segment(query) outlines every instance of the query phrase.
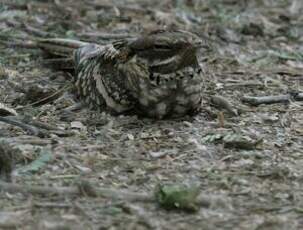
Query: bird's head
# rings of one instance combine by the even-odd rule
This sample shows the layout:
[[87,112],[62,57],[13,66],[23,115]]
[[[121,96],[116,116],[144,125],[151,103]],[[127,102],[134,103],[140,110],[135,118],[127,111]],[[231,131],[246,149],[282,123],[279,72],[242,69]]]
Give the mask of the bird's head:
[[189,47],[193,48],[198,49],[203,46],[203,41],[196,35],[192,33],[186,31],[178,30],[171,31],[163,30],[157,30],[147,34],[139,37],[129,42],[128,46],[140,57],[145,58],[149,60],[154,60],[156,59],[161,60],[169,58],[182,52]]
[[146,60],[151,68],[156,71],[162,73],[168,73],[176,71],[190,65],[197,65],[198,61],[197,55],[200,48],[204,48],[207,46],[206,42],[197,35],[187,31],[179,30],[157,30],[141,36],[131,39],[122,41],[118,41],[113,44],[114,47],[121,50],[126,48],[132,52],[129,52],[144,60]]

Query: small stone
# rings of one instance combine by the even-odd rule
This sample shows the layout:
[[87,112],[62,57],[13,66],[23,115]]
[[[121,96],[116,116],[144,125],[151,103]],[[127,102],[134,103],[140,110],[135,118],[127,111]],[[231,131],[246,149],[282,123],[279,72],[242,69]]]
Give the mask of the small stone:
[[131,134],[127,134],[128,139],[130,140],[134,140],[135,139],[133,135]]
[[192,123],[191,123],[187,121],[183,121],[183,124],[187,127],[192,127]]
[[83,125],[82,122],[78,121],[74,121],[72,122],[71,123],[71,128],[73,129],[86,130],[86,126]]

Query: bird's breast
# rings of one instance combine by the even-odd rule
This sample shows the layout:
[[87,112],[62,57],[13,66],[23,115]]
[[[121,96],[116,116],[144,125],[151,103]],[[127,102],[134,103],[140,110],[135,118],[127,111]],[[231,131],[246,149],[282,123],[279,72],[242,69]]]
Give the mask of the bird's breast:
[[105,58],[101,51],[96,56],[86,54],[88,58],[78,58],[77,75],[76,86],[81,97],[92,107],[103,109],[107,108],[116,113],[123,113],[131,110],[141,115],[161,119],[167,117],[176,117],[184,115],[199,108],[202,96],[202,83],[201,68],[198,66],[188,66],[172,73],[164,74],[153,72],[146,61],[140,59],[135,57],[126,62],[111,61]]
[[128,83],[129,90],[136,100],[135,110],[142,115],[157,118],[162,118],[171,116],[174,117],[182,116],[189,112],[197,110],[201,104],[203,84],[202,79],[202,71],[200,66],[196,67],[189,66],[173,73],[166,74],[162,74],[149,72],[147,67],[141,67],[137,70],[138,66],[133,66],[133,74],[129,74]]

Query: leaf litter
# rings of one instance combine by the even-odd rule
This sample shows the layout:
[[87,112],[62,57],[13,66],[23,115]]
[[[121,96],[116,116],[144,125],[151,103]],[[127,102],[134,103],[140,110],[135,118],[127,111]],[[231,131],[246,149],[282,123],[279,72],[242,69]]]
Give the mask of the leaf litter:
[[[8,191],[4,183],[0,184],[1,226],[10,228],[20,226],[24,229],[228,229],[302,229],[302,178],[303,136],[302,101],[289,100],[285,103],[252,105],[243,104],[241,98],[285,95],[302,91],[302,37],[303,33],[302,14],[302,4],[300,0],[231,1],[227,0],[173,1],[70,1],[7,1],[0,2],[0,89],[1,115],[0,127],[1,163],[1,178],[21,186]],[[71,81],[70,74],[56,71],[43,64],[43,53],[38,50],[32,50],[27,40],[37,37],[63,37],[95,42],[102,44],[124,37],[131,37],[159,27],[187,29],[205,38],[212,47],[211,52],[200,54],[204,69],[205,95],[201,112],[197,116],[173,120],[157,121],[130,116],[114,116],[104,113],[97,114],[84,107],[71,108],[78,100],[71,87],[66,87]],[[49,188],[76,188],[64,196],[29,193],[20,192],[23,186]],[[90,196],[89,189],[109,189],[118,196]],[[87,182],[86,195],[77,191],[76,185],[83,180]],[[161,191],[160,206],[156,205],[154,191]],[[194,202],[198,193],[206,205]],[[178,207],[193,209],[194,213],[184,213]],[[198,186],[190,196],[193,183]],[[217,99],[215,107],[212,98],[215,94]],[[11,119],[14,113],[21,117]],[[17,172],[24,169],[26,173]]]

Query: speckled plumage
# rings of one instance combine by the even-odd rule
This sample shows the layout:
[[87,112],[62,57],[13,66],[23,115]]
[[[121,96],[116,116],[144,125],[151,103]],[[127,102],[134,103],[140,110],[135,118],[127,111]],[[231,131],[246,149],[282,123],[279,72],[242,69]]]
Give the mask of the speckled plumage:
[[202,71],[197,59],[197,45],[201,41],[193,34],[183,31],[157,31],[150,34],[135,39],[115,42],[111,44],[103,46],[95,44],[84,44],[74,52],[74,61],[76,72],[76,79],[75,84],[82,99],[91,107],[96,108],[101,110],[106,109],[117,114],[129,112],[134,112],[140,115],[161,119],[167,117],[178,117],[197,110],[200,106],[202,95]]

